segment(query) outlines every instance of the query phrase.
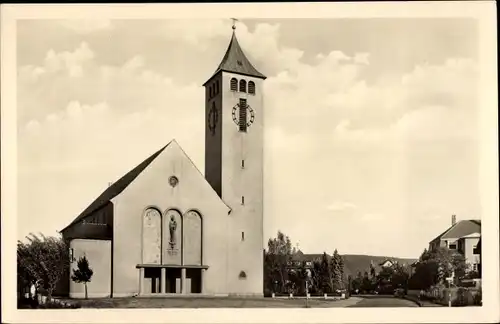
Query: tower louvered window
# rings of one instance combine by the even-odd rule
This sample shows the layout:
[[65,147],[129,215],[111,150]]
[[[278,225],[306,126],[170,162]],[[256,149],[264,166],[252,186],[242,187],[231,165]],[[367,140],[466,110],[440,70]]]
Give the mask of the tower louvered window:
[[246,90],[246,81],[242,79],[241,81],[240,79],[239,86],[239,91],[242,92],[246,92],[247,88]]
[[230,90],[233,91],[237,91],[238,84],[238,80],[236,78],[232,78],[230,82]]
[[248,84],[248,93],[251,94],[255,94],[255,83],[252,81],[251,80]]
[[239,106],[239,131],[246,132],[247,130],[247,103],[246,99],[240,99]]

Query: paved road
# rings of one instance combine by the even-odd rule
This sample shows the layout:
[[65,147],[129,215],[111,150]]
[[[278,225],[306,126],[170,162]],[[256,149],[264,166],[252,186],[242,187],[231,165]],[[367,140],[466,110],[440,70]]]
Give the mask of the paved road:
[[362,300],[356,304],[348,307],[419,307],[416,303],[408,300],[397,298],[389,296],[371,296],[369,297],[362,297],[361,296]]

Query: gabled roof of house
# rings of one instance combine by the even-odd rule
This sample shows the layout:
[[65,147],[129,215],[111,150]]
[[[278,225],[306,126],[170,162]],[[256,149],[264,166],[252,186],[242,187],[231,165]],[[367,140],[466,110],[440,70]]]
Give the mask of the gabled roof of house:
[[[319,254],[305,254],[301,251],[299,250],[293,257],[294,260],[297,261],[310,261],[321,260],[322,256],[323,258],[323,253]],[[328,254],[326,254],[328,258],[332,257]]]
[[388,262],[390,262],[392,264],[396,264],[397,262],[397,261],[389,259],[386,259],[384,260],[377,265],[380,265],[381,266]]
[[481,231],[481,221],[473,219],[471,220],[463,220],[458,222],[454,225],[450,227],[431,241],[430,243],[443,239],[457,239],[466,236],[470,234],[476,233]]
[[[107,188],[79,215],[68,225],[60,231],[62,232],[72,225],[77,223],[97,210],[102,207],[126,189],[167,147],[168,147],[174,143],[178,145],[174,139],[166,145],[154,153],[142,162],[127,173],[117,181],[112,184]],[[180,149],[194,167],[199,174],[204,178],[205,177],[179,145]],[[231,208],[221,199],[221,200],[231,211]]]
[[[218,67],[209,80],[214,76],[221,71],[236,73],[244,75],[251,76],[259,78],[266,79],[266,77],[261,73],[252,65],[247,57],[244,53],[239,44],[236,36],[234,30],[228,47],[224,56],[221,62]],[[204,85],[208,82],[207,80]]]

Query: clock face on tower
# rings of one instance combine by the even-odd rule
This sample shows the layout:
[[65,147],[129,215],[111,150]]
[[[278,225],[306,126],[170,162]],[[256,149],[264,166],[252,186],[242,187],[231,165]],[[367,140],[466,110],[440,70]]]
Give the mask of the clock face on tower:
[[213,103],[208,115],[208,127],[213,136],[214,135],[215,135],[216,128],[218,121],[218,114],[217,109],[215,103]]
[[249,127],[252,125],[255,119],[255,113],[254,111],[249,105],[240,103],[240,104],[235,105],[232,110],[232,118],[236,125],[243,126],[242,124],[244,123],[244,126]]

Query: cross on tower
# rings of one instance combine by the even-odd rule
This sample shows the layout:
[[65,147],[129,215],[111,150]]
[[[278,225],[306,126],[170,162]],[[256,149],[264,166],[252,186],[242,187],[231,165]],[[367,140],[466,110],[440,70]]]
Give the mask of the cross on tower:
[[239,20],[235,18],[231,18],[231,19],[233,22],[232,29],[235,30],[236,28],[236,22]]

